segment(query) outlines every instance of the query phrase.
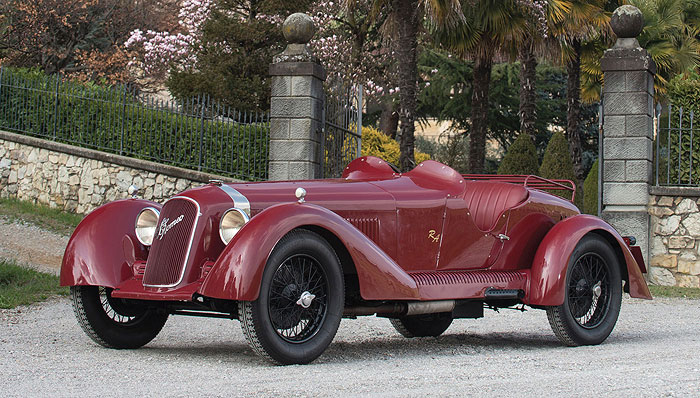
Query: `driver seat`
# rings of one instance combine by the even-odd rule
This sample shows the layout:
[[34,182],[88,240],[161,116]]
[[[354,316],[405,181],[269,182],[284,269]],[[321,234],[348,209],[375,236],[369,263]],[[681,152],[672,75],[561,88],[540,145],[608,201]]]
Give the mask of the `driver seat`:
[[517,206],[525,201],[528,196],[528,192],[526,188],[521,185],[500,182],[482,181],[466,181],[464,199],[474,221],[476,225],[482,232],[488,232],[494,229],[499,218],[504,212]]

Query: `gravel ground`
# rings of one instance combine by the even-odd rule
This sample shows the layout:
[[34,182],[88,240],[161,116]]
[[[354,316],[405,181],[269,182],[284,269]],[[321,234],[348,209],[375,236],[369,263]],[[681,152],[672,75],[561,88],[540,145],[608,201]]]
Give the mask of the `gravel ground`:
[[52,232],[31,224],[18,221],[12,221],[0,216],[0,259],[13,261],[19,264],[33,267],[41,271],[58,275],[63,255],[68,242],[68,237],[63,235]]
[[323,356],[310,365],[277,367],[260,360],[247,346],[237,321],[180,317],[171,317],[161,334],[146,347],[136,350],[109,350],[95,345],[79,328],[67,299],[63,298],[19,309],[0,311],[0,390],[3,396],[180,396],[288,396],[292,397],[333,396],[524,396],[624,396],[647,397],[672,396],[700,396],[700,300],[662,299],[651,301],[624,299],[620,320],[611,337],[601,346],[570,348],[562,347],[551,332],[544,311],[533,310],[522,313],[504,310],[497,314],[489,311],[481,320],[458,320],[439,338],[404,339],[395,332],[386,319],[370,317],[343,321],[335,340]]

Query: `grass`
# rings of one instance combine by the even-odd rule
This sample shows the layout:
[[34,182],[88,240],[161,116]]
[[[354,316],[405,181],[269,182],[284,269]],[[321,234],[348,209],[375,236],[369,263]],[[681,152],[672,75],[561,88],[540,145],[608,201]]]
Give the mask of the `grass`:
[[4,216],[9,222],[19,221],[29,223],[54,232],[65,235],[70,235],[82,219],[82,215],[67,212],[57,209],[50,208],[47,206],[11,198],[0,199],[0,216]]
[[687,288],[672,286],[668,286],[650,285],[649,287],[653,297],[668,297],[679,298],[696,299],[700,299],[700,288]]
[[10,263],[0,261],[0,308],[5,309],[14,308],[20,305],[26,305],[45,300],[51,296],[58,295],[68,295],[69,291],[68,287],[63,287],[59,286],[59,278],[55,275],[39,272],[35,270],[23,267]]

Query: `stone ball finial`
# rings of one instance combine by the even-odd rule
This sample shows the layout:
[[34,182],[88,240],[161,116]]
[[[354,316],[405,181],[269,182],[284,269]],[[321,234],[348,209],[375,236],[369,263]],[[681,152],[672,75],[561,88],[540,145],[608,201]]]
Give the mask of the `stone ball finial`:
[[611,17],[610,24],[617,37],[621,39],[632,38],[636,38],[642,31],[644,25],[644,21],[642,13],[638,8],[632,5],[624,5],[617,8]]
[[304,13],[294,13],[287,17],[283,24],[282,31],[283,29],[283,34],[288,43],[293,44],[305,44],[309,42],[315,33],[316,29],[313,21],[310,16]]

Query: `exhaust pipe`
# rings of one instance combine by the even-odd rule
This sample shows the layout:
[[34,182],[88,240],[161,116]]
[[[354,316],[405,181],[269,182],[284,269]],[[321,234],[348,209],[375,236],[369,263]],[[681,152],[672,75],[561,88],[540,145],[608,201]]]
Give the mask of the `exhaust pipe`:
[[435,313],[450,312],[454,310],[456,304],[456,300],[442,300],[438,301],[414,302],[401,302],[389,304],[385,304],[374,307],[367,306],[345,307],[343,314],[345,316],[366,316],[376,314],[382,316],[395,316],[397,317],[415,315],[430,314]]

